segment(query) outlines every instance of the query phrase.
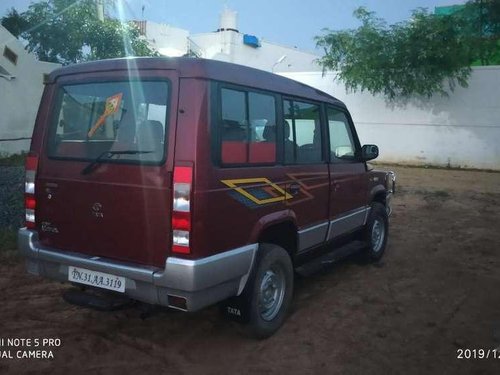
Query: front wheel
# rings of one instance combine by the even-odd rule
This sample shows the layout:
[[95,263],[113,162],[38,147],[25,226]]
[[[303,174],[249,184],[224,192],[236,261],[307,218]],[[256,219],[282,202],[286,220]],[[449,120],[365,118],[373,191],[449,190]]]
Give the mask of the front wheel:
[[364,240],[366,244],[365,257],[368,261],[378,261],[384,254],[387,242],[389,231],[388,233],[389,225],[387,211],[385,207],[381,203],[373,202],[371,208],[369,216],[363,234]]

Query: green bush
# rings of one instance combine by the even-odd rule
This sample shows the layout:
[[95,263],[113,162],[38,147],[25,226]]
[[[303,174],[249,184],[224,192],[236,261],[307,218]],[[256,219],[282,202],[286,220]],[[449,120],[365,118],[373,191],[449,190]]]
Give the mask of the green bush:
[[17,232],[14,230],[6,229],[2,228],[1,230],[0,228],[0,252],[11,251],[16,249],[17,247]]
[[0,166],[23,166],[25,161],[26,155],[25,151],[19,154],[4,155],[0,154]]

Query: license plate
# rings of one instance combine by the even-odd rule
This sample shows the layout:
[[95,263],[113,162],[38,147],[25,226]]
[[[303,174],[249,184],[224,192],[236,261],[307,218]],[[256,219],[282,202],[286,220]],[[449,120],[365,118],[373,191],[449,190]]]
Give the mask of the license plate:
[[68,271],[68,280],[74,282],[115,291],[125,293],[125,278],[123,277],[117,276],[110,274],[85,269],[71,266],[69,266]]

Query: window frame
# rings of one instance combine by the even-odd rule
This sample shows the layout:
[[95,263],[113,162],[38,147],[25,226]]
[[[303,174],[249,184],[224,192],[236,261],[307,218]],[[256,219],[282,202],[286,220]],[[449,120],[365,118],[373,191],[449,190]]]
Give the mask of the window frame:
[[48,126],[44,144],[48,159],[54,160],[91,162],[96,158],[85,158],[62,156],[54,155],[54,144],[53,139],[57,130],[56,120],[60,113],[53,110],[55,107],[60,108],[64,94],[60,88],[64,86],[72,86],[94,84],[101,84],[121,82],[163,82],[167,84],[167,98],[165,119],[164,138],[163,140],[164,150],[162,159],[158,161],[144,160],[137,160],[114,158],[107,158],[100,160],[100,163],[135,165],[140,165],[161,166],[165,164],[168,156],[168,150],[170,122],[170,118],[173,104],[172,101],[172,84],[171,80],[165,77],[157,76],[159,77],[148,77],[143,79],[139,77],[96,80],[69,82],[61,84],[56,84],[54,88],[55,94],[50,102],[51,112],[47,122]]
[[[324,113],[326,121],[327,139],[327,151],[329,163],[336,164],[347,164],[357,163],[361,162],[360,160],[361,148],[360,142],[351,116],[347,109],[330,103],[326,103],[324,107]],[[330,135],[330,131],[328,113],[329,108],[339,112],[343,113],[347,120],[347,124],[353,140],[355,150],[354,151],[354,157],[351,159],[344,159],[340,158],[332,157],[331,152]]]
[[[211,97],[215,99],[211,106],[211,140],[212,160],[215,165],[224,168],[259,167],[260,166],[274,166],[282,164],[282,142],[279,142],[283,134],[278,120],[282,118],[281,98],[280,94],[275,92],[252,87],[224,82],[212,81],[211,90]],[[276,150],[274,162],[256,162],[234,163],[224,163],[222,160],[222,134],[221,130],[222,118],[222,90],[224,89],[237,91],[245,93],[246,117],[249,118],[249,93],[266,95],[274,98],[275,104],[276,134],[276,140],[275,144]],[[247,125],[247,140],[250,140],[250,124]]]
[[[283,165],[309,165],[328,164],[328,158],[326,157],[328,154],[326,147],[329,146],[329,142],[327,143],[326,141],[328,134],[325,124],[326,124],[325,109],[325,102],[320,102],[313,100],[296,96],[282,95],[281,101],[282,113],[282,117],[279,125],[282,129],[280,138],[281,144],[284,145],[284,135],[283,122],[286,120],[284,110],[284,101],[299,102],[315,105],[319,106],[319,118],[321,134],[321,161],[307,162],[298,162],[295,160],[292,162],[286,162],[284,155],[284,147],[282,146],[283,150],[283,155],[282,157]],[[293,127],[292,131],[295,131],[295,127]],[[296,138],[294,133],[294,139]],[[296,154],[295,157],[296,160]]]
[[[280,166],[305,165],[313,165],[335,163],[356,163],[360,162],[359,157],[361,153],[361,147],[356,129],[349,111],[344,107],[338,104],[327,101],[319,101],[299,96],[237,84],[222,81],[210,80],[210,146],[213,165],[218,167],[225,168]],[[269,95],[275,97],[277,126],[276,133],[277,140],[276,145],[276,161],[273,163],[237,163],[223,164],[221,158],[221,139],[220,124],[222,120],[222,116],[221,112],[222,106],[221,88],[232,89],[238,91],[245,91]],[[284,134],[283,121],[285,120],[284,109],[284,100],[298,101],[310,104],[318,105],[320,108],[320,122],[322,141],[322,162],[296,163],[286,163],[284,159]],[[349,128],[353,137],[355,149],[355,158],[351,160],[331,158],[330,151],[330,139],[328,119],[328,106],[343,113],[347,118]]]

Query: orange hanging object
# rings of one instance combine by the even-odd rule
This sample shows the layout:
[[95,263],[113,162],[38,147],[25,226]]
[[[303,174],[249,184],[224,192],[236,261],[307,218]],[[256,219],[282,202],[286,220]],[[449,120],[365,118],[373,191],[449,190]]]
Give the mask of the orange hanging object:
[[88,137],[91,138],[100,127],[104,124],[107,117],[117,112],[120,106],[123,94],[119,93],[109,97],[106,100],[104,113],[101,115],[97,121],[88,132]]

